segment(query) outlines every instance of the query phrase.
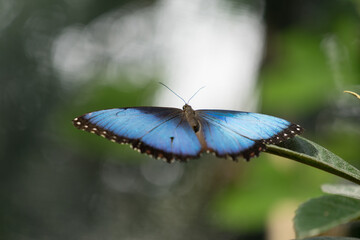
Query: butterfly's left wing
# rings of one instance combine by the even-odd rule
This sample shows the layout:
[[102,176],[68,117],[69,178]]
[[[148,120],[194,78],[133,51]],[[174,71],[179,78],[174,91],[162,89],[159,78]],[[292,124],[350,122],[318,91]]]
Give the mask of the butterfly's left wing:
[[73,120],[74,126],[78,128],[104,137],[114,142],[123,143],[128,143],[141,152],[151,155],[157,158],[164,158],[169,162],[175,159],[182,160],[199,157],[201,146],[199,141],[192,128],[186,120],[182,110],[174,108],[150,107],[136,107],[132,108],[121,108],[102,110],[85,114]]
[[303,129],[299,125],[293,124],[283,119],[267,115],[255,113],[223,110],[198,110],[196,112],[201,125],[201,129],[204,140],[206,144],[206,150],[213,152],[220,157],[225,157],[229,156],[235,159],[239,156],[242,156],[248,160],[252,157],[259,154],[259,152],[265,150],[265,144],[277,144],[298,134],[302,133]]

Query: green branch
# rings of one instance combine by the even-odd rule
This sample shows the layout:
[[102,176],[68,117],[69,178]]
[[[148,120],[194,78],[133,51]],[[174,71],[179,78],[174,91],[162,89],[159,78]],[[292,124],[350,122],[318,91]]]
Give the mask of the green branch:
[[317,144],[306,139],[298,136],[285,142],[278,146],[276,145],[268,145],[266,152],[294,160],[301,163],[320,169],[338,176],[353,182],[360,185],[360,171],[356,168],[338,156],[326,149]]

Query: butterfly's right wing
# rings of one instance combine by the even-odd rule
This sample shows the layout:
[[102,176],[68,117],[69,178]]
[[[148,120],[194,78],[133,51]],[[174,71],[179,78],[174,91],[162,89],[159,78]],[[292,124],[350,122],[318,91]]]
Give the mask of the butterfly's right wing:
[[168,162],[174,159],[185,160],[189,158],[195,158],[199,156],[201,149],[201,145],[194,132],[186,120],[182,110],[174,108],[148,107],[137,107],[133,108],[122,108],[103,110],[92,112],[81,116],[73,120],[74,126],[78,128],[104,137],[114,142],[131,144],[133,148],[158,158],[165,158]]
[[265,144],[276,144],[302,133],[303,130],[300,126],[283,119],[263,114],[246,112],[223,110],[198,110],[197,113],[202,129],[202,133],[207,146],[207,150],[216,153],[217,156],[221,157],[225,157],[229,156],[235,159],[239,156],[243,156],[247,160],[259,154],[260,151],[264,151],[266,148]]

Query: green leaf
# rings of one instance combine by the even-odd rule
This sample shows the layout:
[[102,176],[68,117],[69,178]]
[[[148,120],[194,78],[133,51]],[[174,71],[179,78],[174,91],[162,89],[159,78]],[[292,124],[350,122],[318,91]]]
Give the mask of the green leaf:
[[360,199],[360,186],[347,184],[323,184],[321,188],[323,192],[331,194],[334,194],[349,197],[357,199]]
[[358,184],[360,184],[360,171],[356,168],[338,156],[328,150],[317,144],[311,141],[301,137],[297,136],[284,142],[278,146],[276,145],[267,145],[267,152],[291,159],[317,168],[341,177]]
[[303,238],[317,235],[326,231],[338,225],[347,223],[360,217],[360,202],[359,200],[341,196],[333,195],[327,195],[321,197],[312,199],[304,203],[297,209],[295,218],[294,219],[294,225],[295,231],[297,238]]

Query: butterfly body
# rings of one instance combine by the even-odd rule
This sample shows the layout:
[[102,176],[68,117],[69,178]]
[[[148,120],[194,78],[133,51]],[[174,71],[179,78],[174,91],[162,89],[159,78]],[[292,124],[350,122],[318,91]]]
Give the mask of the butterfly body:
[[199,131],[200,125],[199,121],[197,117],[197,113],[193,110],[191,106],[187,104],[186,103],[183,107],[183,110],[185,117],[186,115],[186,119],[189,124],[193,129],[195,133]]
[[276,144],[301,133],[303,130],[299,125],[293,124],[283,119],[262,114],[246,112],[223,110],[193,110],[190,105],[184,104],[183,109],[158,107],[147,107],[117,108],[97,111],[85,114],[73,120],[74,127],[102,136],[116,143],[127,143],[140,152],[148,154],[157,158],[163,158],[170,162],[174,160],[184,161],[190,159],[199,157],[202,152],[213,152],[219,157],[230,157],[235,160],[241,156],[248,160],[267,148],[265,144]]

